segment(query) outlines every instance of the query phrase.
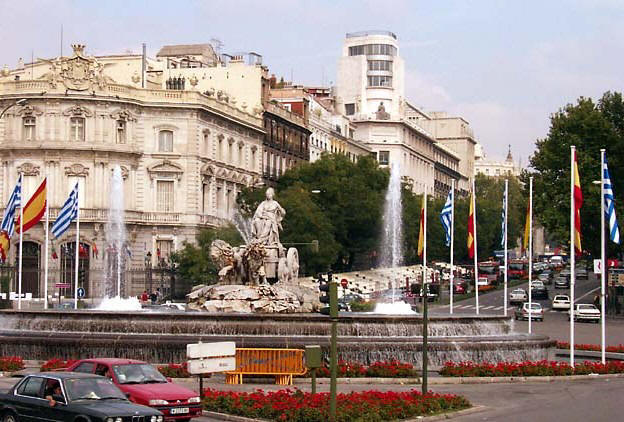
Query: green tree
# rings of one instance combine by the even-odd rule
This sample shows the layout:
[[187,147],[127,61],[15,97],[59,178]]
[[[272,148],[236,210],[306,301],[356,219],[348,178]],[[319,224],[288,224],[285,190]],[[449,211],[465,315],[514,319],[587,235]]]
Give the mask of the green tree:
[[[624,167],[617,165],[624,157],[624,104],[620,93],[607,92],[596,104],[589,98],[579,98],[576,104],[568,104],[551,117],[551,124],[547,137],[536,142],[537,149],[530,161],[534,177],[534,214],[549,232],[554,240],[563,245],[569,245],[570,209],[570,146],[575,144],[577,151],[577,159],[584,200],[581,212],[581,235],[583,249],[598,255],[600,248],[600,187],[591,182],[600,178],[600,149],[605,147],[610,164],[610,170],[616,204],[616,213],[621,216],[623,210],[621,198],[624,191]],[[620,247],[608,242],[610,254],[622,252]],[[529,174],[526,174],[523,178],[526,183]]]
[[202,284],[215,284],[218,280],[218,271],[211,259],[209,248],[213,240],[218,239],[223,240],[233,246],[238,246],[243,242],[242,238],[234,226],[230,225],[213,229],[203,229],[196,235],[196,244],[187,242],[184,242],[182,249],[172,254],[171,259],[175,266],[178,274],[184,282],[191,285]]

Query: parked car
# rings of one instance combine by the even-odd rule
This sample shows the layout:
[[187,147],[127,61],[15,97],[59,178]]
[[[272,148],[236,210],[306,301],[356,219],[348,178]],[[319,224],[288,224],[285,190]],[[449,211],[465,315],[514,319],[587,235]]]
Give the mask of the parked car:
[[79,360],[69,367],[66,371],[102,375],[108,377],[119,389],[128,395],[128,399],[135,403],[152,407],[161,412],[167,421],[180,420],[187,421],[194,417],[201,417],[201,408],[200,399],[197,393],[172,382],[166,378],[152,365],[142,361],[126,359],[100,358],[96,359],[87,359]]
[[128,421],[163,422],[163,416],[161,412],[153,408],[133,403],[128,400],[123,392],[107,378],[91,374],[84,374],[60,372],[44,372],[27,375],[21,379],[6,393],[0,395],[0,414],[3,422],[34,421],[65,421],[69,422],[78,421]]
[[553,298],[552,305],[552,309],[555,310],[569,310],[570,306],[570,300],[569,296],[565,295],[557,295]]
[[543,321],[544,317],[544,313],[541,304],[532,302],[532,303],[525,302],[520,309],[515,310],[515,319],[517,320],[524,319],[528,320],[529,318],[541,321]]
[[556,289],[563,288],[569,288],[570,286],[570,281],[569,277],[563,276],[561,274],[556,277],[554,283],[555,290]]
[[510,294],[509,298],[509,302],[510,304],[523,303],[528,300],[528,295],[526,291],[524,289],[518,288],[519,289],[514,289]]
[[[601,314],[599,309],[592,304],[575,304],[573,310],[574,321],[582,321],[580,320],[599,322],[601,318]],[[568,321],[570,318],[570,311],[568,311]]]
[[364,299],[361,295],[353,293],[350,293],[343,296],[338,300],[345,303],[357,302],[361,302],[365,300]]
[[532,281],[531,292],[532,298],[537,299],[547,299],[549,298],[549,294],[548,290],[544,284],[540,281],[535,280],[537,281]]

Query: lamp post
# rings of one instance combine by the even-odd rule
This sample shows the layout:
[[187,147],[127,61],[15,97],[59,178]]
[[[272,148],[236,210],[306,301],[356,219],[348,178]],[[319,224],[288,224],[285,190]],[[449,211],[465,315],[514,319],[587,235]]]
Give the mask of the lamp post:
[[149,292],[151,295],[152,289],[152,283],[151,268],[152,256],[151,251],[148,251],[145,257],[145,265],[147,281],[149,282]]
[[14,103],[10,104],[3,109],[0,113],[0,118],[2,118],[6,112],[7,111],[12,107],[15,106],[22,106],[26,104],[27,103],[27,99],[23,98],[15,101]]

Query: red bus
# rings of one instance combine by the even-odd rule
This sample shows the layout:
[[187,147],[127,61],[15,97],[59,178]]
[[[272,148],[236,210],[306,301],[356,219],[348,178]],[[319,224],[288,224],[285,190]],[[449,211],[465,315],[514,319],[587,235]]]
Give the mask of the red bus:
[[484,262],[478,262],[479,276],[480,279],[487,278],[489,284],[496,282],[499,278],[500,269],[499,268],[499,263],[495,261],[484,261]]
[[509,260],[508,277],[511,279],[523,279],[528,278],[528,261],[521,259],[516,259],[512,260]]

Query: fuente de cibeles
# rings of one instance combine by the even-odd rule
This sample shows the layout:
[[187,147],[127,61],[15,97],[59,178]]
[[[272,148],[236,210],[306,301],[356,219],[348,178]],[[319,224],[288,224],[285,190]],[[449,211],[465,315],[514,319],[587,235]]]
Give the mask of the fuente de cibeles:
[[[298,278],[299,263],[297,249],[284,247],[280,242],[279,235],[286,212],[275,198],[273,190],[268,188],[265,199],[258,207],[252,219],[249,236],[244,245],[232,246],[218,239],[212,243],[210,253],[220,269],[218,284],[209,286],[197,286],[188,296],[188,312],[155,312],[83,310],[3,310],[0,314],[0,355],[28,356],[32,359],[65,358],[81,358],[95,356],[110,356],[143,359],[152,362],[178,362],[186,360],[186,344],[199,342],[234,341],[238,347],[302,347],[313,344],[320,344],[326,353],[329,347],[330,318],[318,312],[318,286],[309,278]],[[434,367],[448,361],[514,361],[547,359],[555,343],[546,336],[514,332],[512,318],[499,315],[435,315],[429,317],[429,361]],[[421,365],[423,317],[418,313],[393,314],[391,305],[385,314],[340,312],[338,327],[338,355],[345,361],[367,364],[391,359]],[[397,167],[393,167],[386,202],[385,223],[401,224],[395,212],[400,198]],[[396,280],[401,273],[400,259],[393,257],[390,266],[370,272]],[[390,228],[383,243],[396,246],[401,232]],[[400,253],[400,248],[388,246],[393,253]]]

